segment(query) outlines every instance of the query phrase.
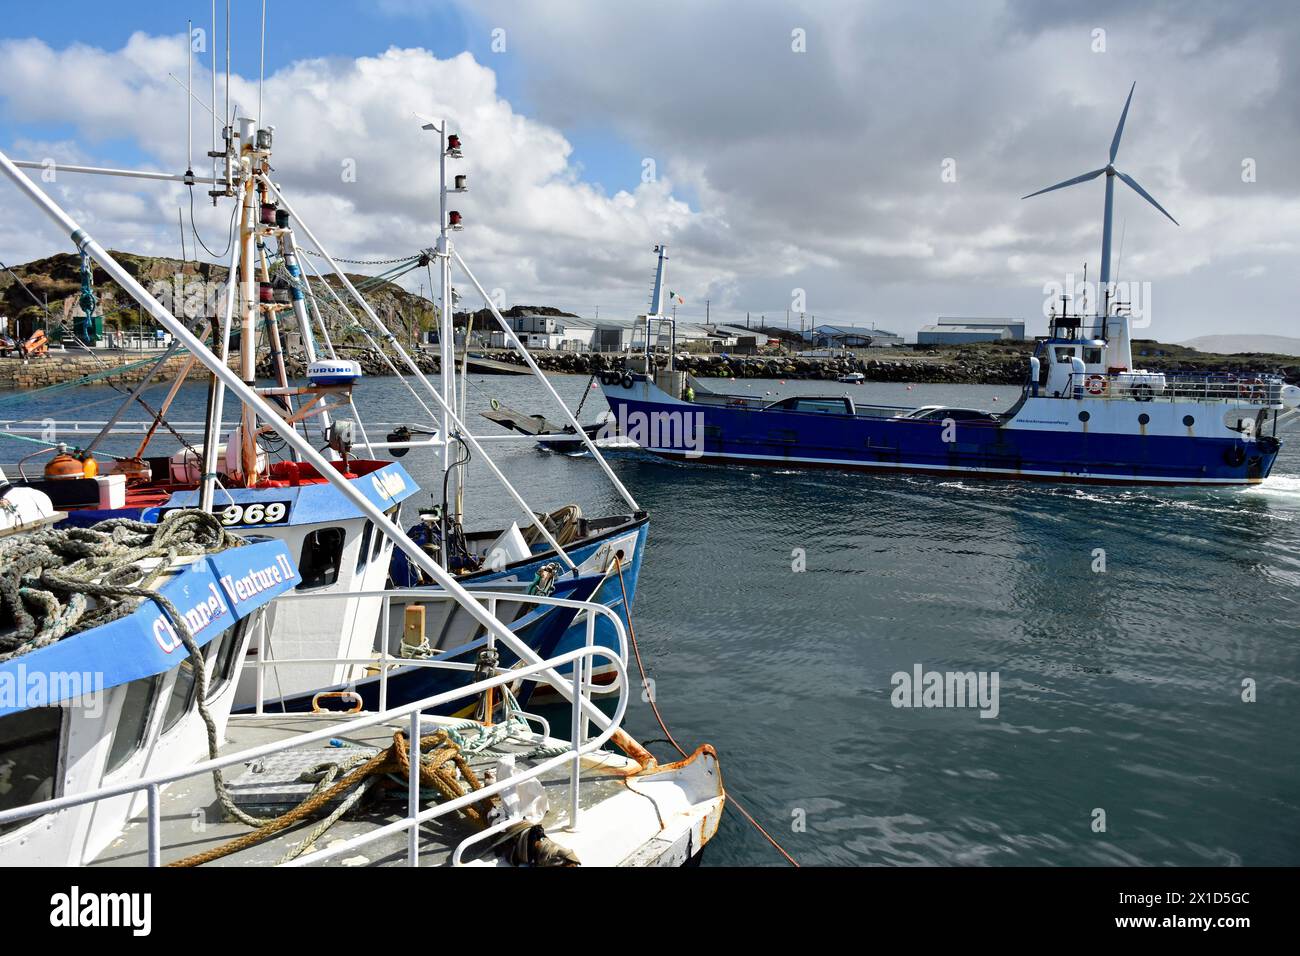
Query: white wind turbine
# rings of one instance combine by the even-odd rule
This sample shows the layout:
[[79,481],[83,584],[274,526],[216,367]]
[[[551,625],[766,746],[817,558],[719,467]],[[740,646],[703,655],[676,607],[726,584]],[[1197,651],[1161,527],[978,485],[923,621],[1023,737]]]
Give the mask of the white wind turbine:
[[1111,243],[1114,191],[1114,178],[1119,178],[1178,226],[1177,221],[1148,193],[1130,176],[1117,170],[1114,165],[1131,100],[1135,87],[1134,83],[1128,96],[1110,147],[1108,164],[1101,168],[1075,177],[1025,196],[1024,199],[1094,179],[1104,173],[1106,177],[1105,201],[1101,259],[1100,285],[1103,297],[1103,318],[1109,314],[1112,298],[1110,286]]

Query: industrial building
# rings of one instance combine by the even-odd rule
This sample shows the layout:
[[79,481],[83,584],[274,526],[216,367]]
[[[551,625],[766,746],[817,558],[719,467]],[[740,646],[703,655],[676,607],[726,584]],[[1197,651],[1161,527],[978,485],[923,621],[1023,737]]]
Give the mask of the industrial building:
[[[643,349],[645,345],[645,319],[604,318],[596,319],[534,315],[525,315],[506,319],[527,348],[540,350],[589,351],[612,353]],[[708,350],[715,341],[736,346],[740,336],[757,334],[724,326],[708,326],[696,323],[678,322],[676,326],[675,343],[678,349],[701,348]],[[668,349],[671,335],[669,323],[652,322],[649,335],[652,349]],[[498,330],[491,333],[489,345],[494,348],[505,348],[509,345],[504,334]]]
[[1021,319],[996,318],[940,317],[936,324],[924,326],[918,331],[917,344],[959,344],[996,341],[1022,341],[1025,337],[1025,321]]
[[903,337],[887,330],[864,327],[823,324],[802,332],[802,337],[814,347],[853,348],[888,347],[905,344]]

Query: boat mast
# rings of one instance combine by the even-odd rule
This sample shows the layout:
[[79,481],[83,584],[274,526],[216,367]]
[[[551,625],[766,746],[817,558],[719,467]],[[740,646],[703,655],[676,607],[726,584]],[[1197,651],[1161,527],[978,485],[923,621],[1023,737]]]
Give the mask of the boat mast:
[[[259,190],[253,179],[256,159],[254,138],[255,124],[252,118],[241,117],[239,121],[240,131],[240,175],[250,184],[244,194],[240,223],[240,260],[239,267],[242,316],[240,342],[241,374],[244,384],[250,389],[256,389],[256,341],[258,310],[258,297],[255,253],[257,220],[259,205]],[[252,487],[257,481],[256,413],[251,405],[246,403],[241,407],[240,456],[242,479],[245,487]]]
[[[545,661],[444,569],[436,564],[386,513],[334,467],[254,389],[250,389],[181,322],[153,296],[69,215],[17,168],[0,149],[0,172],[5,175],[81,249],[85,250],[143,309],[193,353],[239,400],[251,406],[289,444],[382,532],[476,621],[528,665],[541,665]],[[550,666],[538,673],[568,702],[576,701],[584,716],[603,729],[610,727],[612,720],[585,696],[575,695],[573,680],[563,677]]]

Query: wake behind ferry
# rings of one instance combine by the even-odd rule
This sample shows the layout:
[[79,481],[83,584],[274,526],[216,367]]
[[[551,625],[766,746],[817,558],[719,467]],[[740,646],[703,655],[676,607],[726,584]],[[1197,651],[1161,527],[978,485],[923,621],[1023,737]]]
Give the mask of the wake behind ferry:
[[665,368],[657,369],[650,345],[652,324],[672,324],[663,311],[665,255],[661,246],[651,314],[644,317],[646,349],[643,355],[628,355],[625,372],[607,371],[601,382],[620,434],[651,453],[686,460],[1112,484],[1234,485],[1259,483],[1269,476],[1281,445],[1277,428],[1300,407],[1300,389],[1271,374],[1221,375],[1160,373],[1133,368],[1129,317],[1109,283],[1114,184],[1117,177],[1171,220],[1175,220],[1132,178],[1113,166],[1133,92],[1131,88],[1114,137],[1107,165],[1030,195],[1037,195],[1106,175],[1100,287],[1105,293],[1101,315],[1069,315],[1067,305],[1051,316],[1048,335],[1038,341],[1019,400],[1005,413],[944,406],[904,407],[860,404],[844,392],[792,397],[776,400],[714,394],[673,367],[671,348]]

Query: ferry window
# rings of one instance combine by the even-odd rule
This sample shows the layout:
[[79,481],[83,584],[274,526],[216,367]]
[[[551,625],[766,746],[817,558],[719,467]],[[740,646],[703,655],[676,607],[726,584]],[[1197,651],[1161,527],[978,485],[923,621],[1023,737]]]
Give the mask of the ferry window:
[[342,557],[345,535],[343,528],[334,527],[321,529],[310,533],[305,538],[299,562],[299,571],[301,579],[295,590],[307,590],[331,585],[337,581]]
[[846,409],[843,401],[835,400],[802,399],[797,402],[795,410],[802,412],[811,412],[841,414],[845,413]]
[[[0,777],[5,783],[0,788],[0,810],[12,809],[55,797],[63,710],[59,707],[34,707],[0,717]],[[31,817],[0,825],[0,835],[21,828],[32,822]]]
[[209,686],[207,699],[211,700],[223,688],[233,675],[234,663],[238,655],[238,651],[243,641],[249,618],[245,618],[225,630],[208,645],[206,659],[210,662],[215,661]]
[[1102,352],[1101,348],[1095,347],[1089,347],[1084,349],[1083,361],[1087,364],[1092,365],[1099,365],[1102,361]]
[[364,568],[371,557],[371,540],[374,529],[373,522],[366,520],[361,538],[356,566],[356,570],[359,574]]
[[1074,355],[1073,347],[1059,347],[1055,349],[1055,360],[1059,363],[1070,363]]
[[134,680],[125,687],[125,695],[111,745],[105,773],[111,773],[121,767],[143,744],[151,721],[157,690],[161,679],[156,676]]
[[161,732],[165,734],[176,725],[193,704],[196,696],[196,688],[195,673],[192,659],[187,656],[179,665],[165,712]]

